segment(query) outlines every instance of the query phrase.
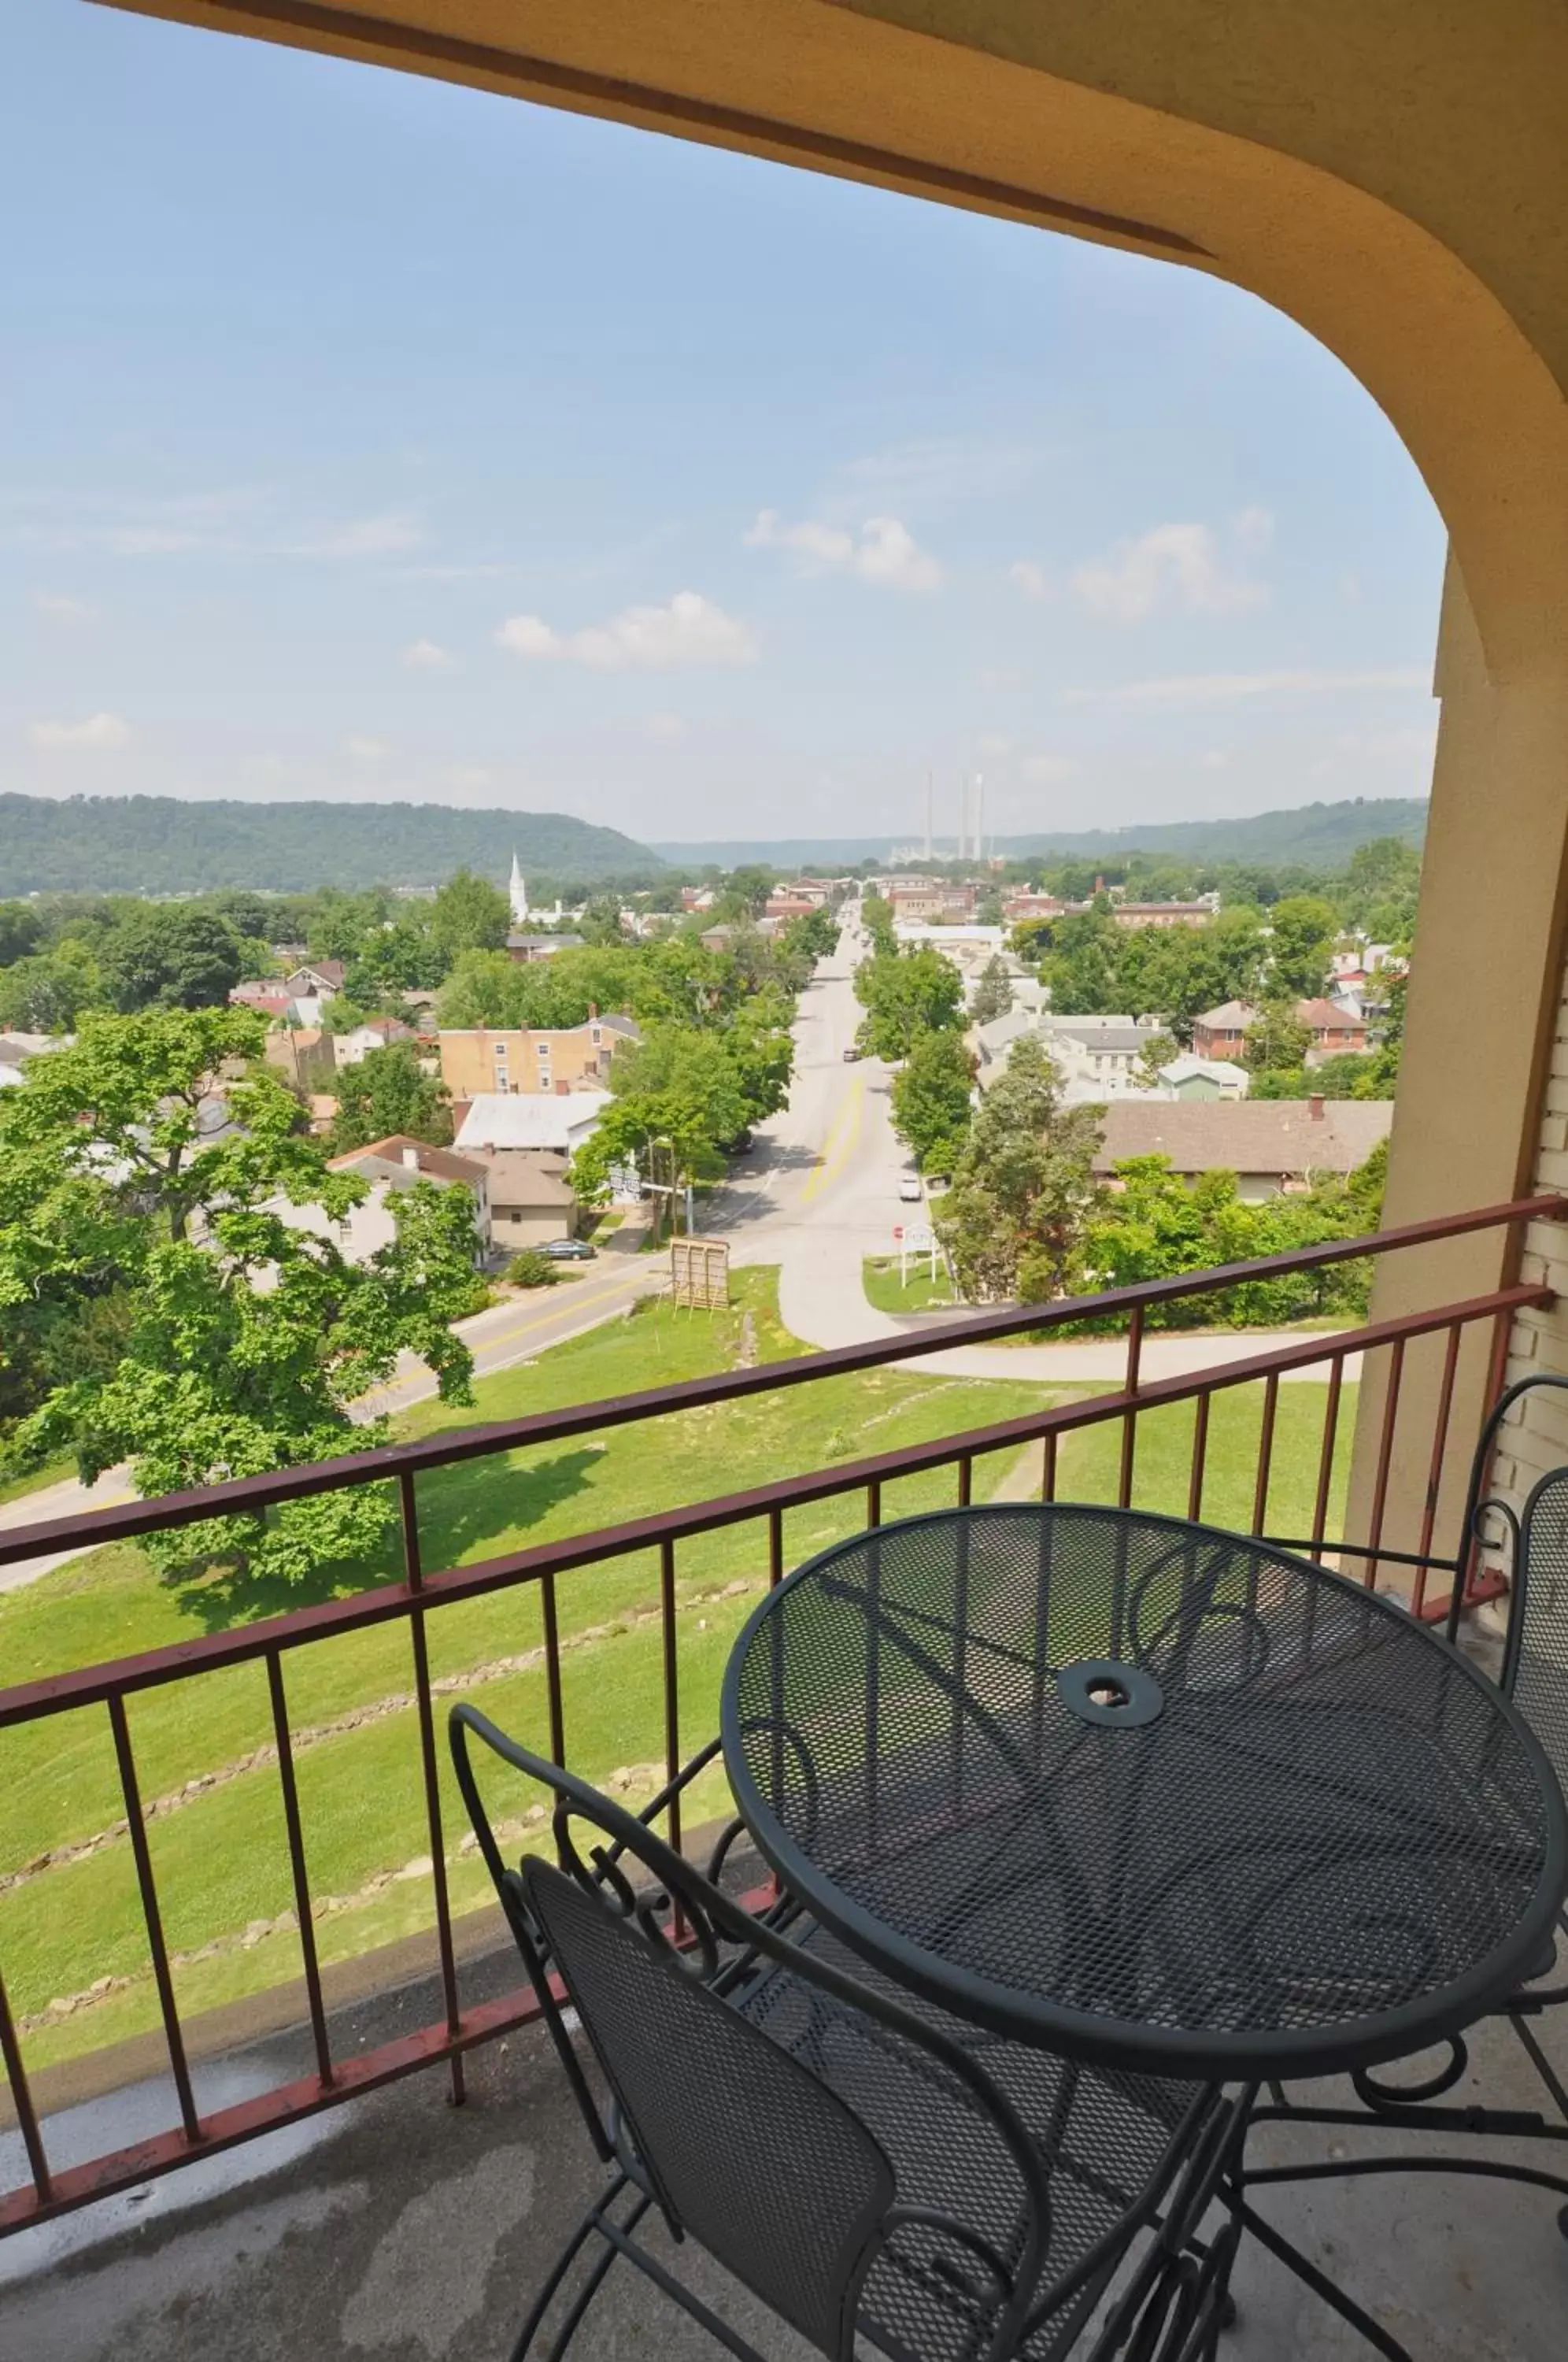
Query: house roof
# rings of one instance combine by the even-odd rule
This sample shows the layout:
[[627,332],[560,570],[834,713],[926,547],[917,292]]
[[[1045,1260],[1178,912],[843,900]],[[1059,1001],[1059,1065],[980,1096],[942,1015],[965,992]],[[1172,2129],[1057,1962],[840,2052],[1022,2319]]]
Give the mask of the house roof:
[[988,1058],[1023,1035],[1037,1030],[1035,1012],[1025,1010],[1013,1010],[976,1028],[975,1039]]
[[547,949],[552,952],[567,948],[581,947],[584,940],[580,934],[513,931],[507,934],[506,946],[509,950],[525,949]]
[[1194,1020],[1194,1025],[1215,1031],[1244,1031],[1255,1021],[1258,1012],[1254,1006],[1236,999],[1231,999],[1202,1013]]
[[342,986],[345,975],[345,963],[337,959],[325,958],[318,960],[306,960],[300,962],[290,975],[311,974],[335,986]]
[[1300,1001],[1296,1005],[1295,1015],[1297,1022],[1316,1030],[1359,1032],[1364,1031],[1364,1021],[1329,999],[1320,998]]
[[1175,1058],[1161,1069],[1162,1080],[1173,1083],[1196,1077],[1206,1077],[1223,1087],[1239,1087],[1246,1084],[1250,1078],[1246,1068],[1233,1062],[1221,1059],[1206,1059],[1188,1054]]
[[391,1016],[381,1016],[368,1019],[351,1030],[347,1038],[352,1039],[357,1035],[369,1032],[380,1035],[388,1041],[407,1037],[412,1030],[403,1020]]
[[1107,1104],[1094,1169],[1104,1175],[1126,1158],[1163,1153],[1183,1174],[1221,1169],[1253,1175],[1302,1175],[1315,1171],[1346,1173],[1358,1166],[1390,1131],[1392,1101],[1146,1100],[1113,1100]]
[[477,1149],[555,1149],[564,1151],[576,1147],[589,1135],[612,1097],[607,1091],[583,1091],[564,1095],[478,1093],[469,1103],[454,1145],[463,1153]]
[[533,1151],[514,1148],[486,1151],[481,1160],[489,1175],[491,1203],[497,1208],[568,1206],[573,1202],[573,1192],[566,1177],[565,1160]]
[[418,1173],[427,1178],[472,1184],[483,1180],[486,1169],[481,1161],[426,1143],[407,1135],[391,1135],[328,1160],[330,1170],[356,1169],[370,1164],[381,1164],[410,1171],[405,1152],[416,1151]]
[[1133,1019],[1060,1018],[1046,1016],[1042,1022],[1045,1031],[1091,1051],[1113,1054],[1138,1054],[1154,1036],[1151,1029],[1139,1027]]

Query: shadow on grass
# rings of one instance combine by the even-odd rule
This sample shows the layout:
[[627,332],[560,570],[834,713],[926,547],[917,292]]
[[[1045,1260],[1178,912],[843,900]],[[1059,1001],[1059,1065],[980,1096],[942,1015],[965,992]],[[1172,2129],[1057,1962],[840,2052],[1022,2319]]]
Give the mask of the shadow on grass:
[[[500,1461],[468,1464],[426,1475],[418,1496],[421,1557],[427,1574],[457,1563],[488,1540],[502,1542],[543,1521],[564,1502],[585,1490],[601,1454],[594,1450],[576,1449],[522,1469]],[[182,1611],[207,1632],[222,1631],[401,1581],[404,1572],[401,1535],[395,1526],[373,1554],[326,1563],[300,1582],[234,1560],[175,1568],[162,1579]]]

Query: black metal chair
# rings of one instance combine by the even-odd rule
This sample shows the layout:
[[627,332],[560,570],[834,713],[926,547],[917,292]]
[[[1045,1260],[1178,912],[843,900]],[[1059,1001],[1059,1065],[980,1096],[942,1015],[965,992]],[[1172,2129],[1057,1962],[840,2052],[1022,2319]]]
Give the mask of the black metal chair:
[[[850,2362],[861,2337],[902,2362],[1050,2362],[1069,2353],[1137,2362],[1211,2362],[1241,2226],[1231,2182],[1244,2120],[1240,2105],[1201,2087],[1110,2075],[989,2037],[876,1979],[786,1896],[754,1915],[733,1895],[738,1822],[724,1828],[705,1877],[650,1826],[718,1753],[709,1747],[638,1816],[512,1739],[469,1705],[458,1705],[448,1726],[457,1775],[474,1830],[591,2139],[611,2176],[551,2270],[513,2345],[513,2362],[527,2356],[558,2298],[566,2308],[547,2351],[558,2362],[617,2256],[634,2264],[742,2362],[762,2362],[756,2350],[635,2236],[651,2210],[678,2243],[689,2235],[831,2362]],[[479,1790],[472,1740],[547,1791],[556,1857],[505,1863]],[[609,2098],[600,2105],[562,2004],[570,2003]],[[1205,2240],[1198,2228],[1216,2192],[1227,2202],[1218,2233]],[[594,2257],[569,2299],[565,2283],[585,2249]]]
[[[1486,1491],[1496,1446],[1510,1410],[1537,1390],[1568,1391],[1568,1377],[1539,1372],[1505,1390],[1482,1429],[1472,1466],[1456,1556],[1418,1562],[1449,1570],[1453,1581],[1445,1630],[1456,1641],[1470,1568],[1476,1551],[1501,1552],[1510,1579],[1510,1612],[1498,1685],[1518,1703],[1568,1793],[1568,1464],[1550,1471],[1538,1481],[1519,1512],[1504,1496]],[[1554,2120],[1539,2112],[1469,2103],[1443,2105],[1469,2070],[1469,2053],[1463,2036],[1452,2036],[1441,2066],[1415,2081],[1363,2070],[1352,2078],[1358,2107],[1329,2107],[1297,2102],[1277,2085],[1253,2121],[1305,2123],[1568,2142],[1568,2085],[1542,2047],[1535,2026],[1542,2013],[1568,2000],[1568,1915],[1559,1914],[1559,1934],[1529,1979],[1501,2008],[1552,2103]],[[1506,2179],[1565,2195],[1568,2178],[1509,2161],[1423,2155],[1348,2160],[1331,2166],[1246,2171],[1246,2187],[1301,2179],[1388,2171],[1458,2171]],[[1568,2203],[1558,2212],[1558,2228],[1568,2238]],[[1382,2350],[1397,2356],[1402,2350],[1386,2342]]]

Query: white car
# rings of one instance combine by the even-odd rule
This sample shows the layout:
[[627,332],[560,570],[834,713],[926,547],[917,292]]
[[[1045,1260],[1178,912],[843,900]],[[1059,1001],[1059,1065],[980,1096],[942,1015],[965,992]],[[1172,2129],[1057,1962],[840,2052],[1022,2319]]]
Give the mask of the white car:
[[923,1194],[921,1182],[915,1175],[906,1175],[900,1181],[898,1194],[901,1203],[921,1203]]

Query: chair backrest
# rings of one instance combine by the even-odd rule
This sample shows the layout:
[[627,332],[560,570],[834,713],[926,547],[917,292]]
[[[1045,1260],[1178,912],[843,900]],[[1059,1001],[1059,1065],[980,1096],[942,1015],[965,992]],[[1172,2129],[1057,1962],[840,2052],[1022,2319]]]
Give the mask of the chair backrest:
[[522,1868],[523,1887],[603,2073],[625,2116],[639,2162],[672,2225],[693,2235],[714,2257],[821,2351],[835,2358],[851,2353],[856,2299],[880,2226],[894,2202],[894,2177],[884,2153],[858,2118],[817,2078],[730,2005],[648,1926],[617,1909],[607,1888],[592,1892],[547,1861],[530,1858]]
[[1514,1593],[1502,1681],[1540,1740],[1564,1787],[1568,1789],[1568,1465],[1547,1473],[1532,1489],[1521,1516],[1514,1576]]
[[[455,1768],[476,1834],[588,2129],[602,2157],[617,2156],[652,2192],[674,2231],[690,2234],[833,2362],[851,2356],[858,2292],[897,2191],[886,2154],[859,2118],[824,2082],[723,1998],[723,1986],[752,1968],[762,1930],[646,1825],[568,1771],[529,1752],[466,1704],[453,1708],[449,1725]],[[470,1735],[551,1793],[557,1863],[531,1855],[514,1871],[504,1862],[480,1794],[469,1748]],[[558,1975],[624,2121],[602,2116],[562,2018],[551,1974]],[[765,1948],[799,1958],[776,1937]]]

